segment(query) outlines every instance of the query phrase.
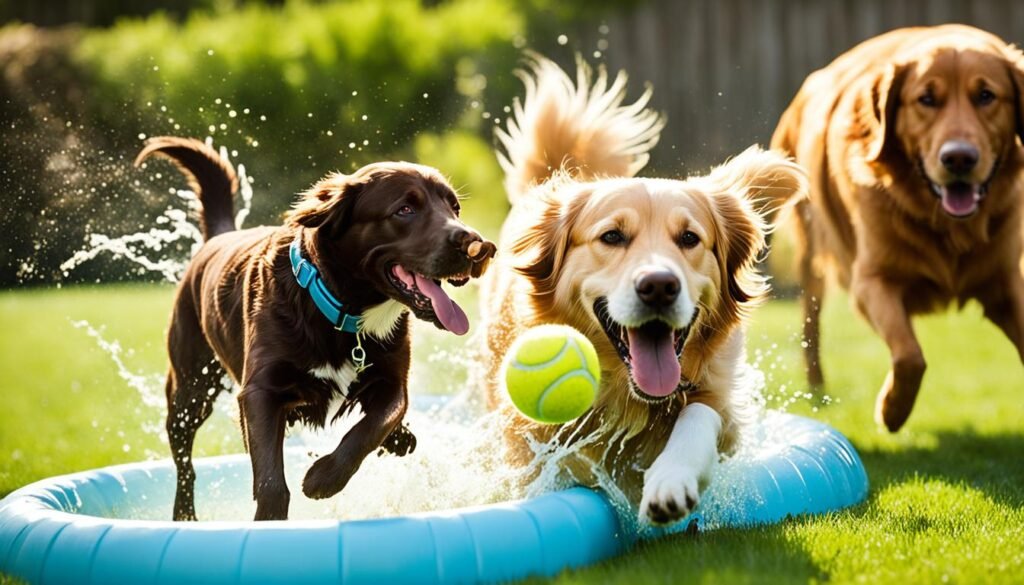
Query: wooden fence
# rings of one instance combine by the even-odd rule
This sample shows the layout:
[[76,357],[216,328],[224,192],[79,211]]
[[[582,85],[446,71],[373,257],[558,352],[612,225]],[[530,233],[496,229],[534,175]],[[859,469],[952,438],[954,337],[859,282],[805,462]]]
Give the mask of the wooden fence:
[[[607,15],[602,23],[589,22],[566,34],[569,45],[594,63],[596,50],[612,72],[622,68],[630,72],[632,91],[638,94],[646,80],[654,85],[653,107],[668,114],[668,126],[652,159],[652,167],[662,174],[673,175],[699,171],[755,143],[767,144],[778,119],[806,76],[861,41],[893,28],[954,22],[974,25],[993,32],[1009,42],[1024,43],[1024,0],[649,0]],[[567,51],[556,52],[560,61],[572,63]]]

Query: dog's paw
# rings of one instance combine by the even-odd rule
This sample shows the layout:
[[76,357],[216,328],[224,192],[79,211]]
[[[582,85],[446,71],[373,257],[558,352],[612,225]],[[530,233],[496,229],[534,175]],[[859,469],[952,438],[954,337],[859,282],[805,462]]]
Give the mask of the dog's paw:
[[377,455],[381,455],[385,452],[401,457],[414,452],[417,445],[417,440],[414,434],[408,428],[405,424],[401,424],[392,431],[384,441],[381,446],[381,450]]
[[668,524],[685,518],[696,506],[700,498],[697,473],[687,468],[677,466],[663,465],[653,467],[646,472],[639,514],[641,522],[647,521],[653,524]]
[[303,492],[309,499],[324,499],[334,496],[344,488],[354,473],[355,469],[350,470],[338,465],[333,457],[329,455],[318,459],[304,476],[302,487]]

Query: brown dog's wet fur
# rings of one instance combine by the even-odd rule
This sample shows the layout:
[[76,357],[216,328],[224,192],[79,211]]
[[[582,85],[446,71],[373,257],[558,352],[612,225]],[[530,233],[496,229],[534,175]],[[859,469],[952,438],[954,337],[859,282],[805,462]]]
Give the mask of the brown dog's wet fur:
[[819,313],[824,291],[823,271],[833,269],[840,284],[850,290],[853,303],[891,349],[892,367],[879,395],[875,418],[895,432],[910,416],[925,370],[925,360],[912,328],[911,316],[977,299],[990,319],[1009,337],[1024,360],[1024,265],[1022,261],[1024,134],[1024,55],[993,35],[962,25],[896,30],[864,42],[809,77],[779,123],[771,144],[807,167],[811,178],[810,199],[799,204],[795,213],[806,318],[804,332],[809,382],[815,387],[823,384],[819,353]]
[[[395,264],[432,279],[450,279],[459,283],[480,272],[495,248],[458,220],[459,202],[453,190],[435,169],[407,163],[375,163],[349,175],[333,174],[313,186],[280,225],[235,231],[231,197],[238,184],[231,166],[201,141],[164,137],[151,139],[137,159],[137,165],[154,153],[171,159],[186,176],[203,204],[202,225],[206,241],[189,265],[177,291],[168,338],[171,367],[166,386],[168,405],[167,431],[178,474],[174,519],[195,520],[194,490],[195,474],[191,459],[195,432],[210,414],[225,371],[242,387],[239,396],[244,441],[252,459],[257,520],[286,519],[291,495],[285,481],[282,445],[287,425],[297,422],[319,426],[359,405],[364,414],[332,453],[320,458],[304,477],[303,492],[311,498],[328,498],[343,489],[367,455],[380,448],[400,456],[415,449],[415,436],[401,424],[408,404],[407,378],[410,361],[409,312],[441,327],[431,308],[397,287],[391,277]],[[369,367],[359,374],[350,360],[357,336],[336,330],[295,280],[289,258],[289,244],[301,237],[303,255],[316,266],[329,289],[351,314],[362,314],[362,342]],[[335,413],[330,403],[343,399]]]
[[[624,74],[610,83],[603,71],[594,78],[582,63],[575,82],[551,62],[538,56],[521,76],[528,87],[526,99],[502,134],[506,183],[513,208],[503,227],[499,257],[482,288],[482,304],[487,331],[488,387],[491,408],[502,411],[511,462],[515,467],[535,471],[549,441],[572,446],[576,454],[559,462],[580,484],[597,485],[601,473],[612,477],[634,505],[649,491],[645,475],[661,453],[687,405],[705,404],[721,416],[722,435],[702,436],[715,459],[719,448],[729,450],[752,409],[743,379],[744,349],[743,318],[768,290],[753,264],[764,242],[763,224],[754,201],[786,199],[805,188],[803,170],[776,154],[753,148],[704,176],[681,180],[631,178],[647,161],[646,151],[656,142],[663,121],[643,106],[648,93],[637,104],[623,105]],[[514,411],[501,383],[502,363],[511,344],[527,328],[544,323],[567,323],[584,333],[594,344],[601,362],[602,380],[593,410],[576,421],[562,425],[537,424]],[[634,281],[652,262],[671,274],[692,303],[680,318],[656,312],[684,337],[678,390],[658,400],[645,398],[603,324],[599,299],[620,299],[638,305]],[[680,519],[696,504],[698,494],[687,490],[706,469],[683,469],[686,478],[643,500],[650,505],[640,515],[659,524]],[[609,243],[602,238],[610,231],[620,231],[623,239]]]

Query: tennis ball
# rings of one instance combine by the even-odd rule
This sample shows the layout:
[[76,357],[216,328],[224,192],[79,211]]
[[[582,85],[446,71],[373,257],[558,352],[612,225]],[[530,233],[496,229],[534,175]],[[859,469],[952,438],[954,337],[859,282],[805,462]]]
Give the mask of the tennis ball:
[[506,388],[513,403],[524,415],[538,422],[555,424],[568,422],[580,416],[593,405],[600,382],[600,368],[597,354],[591,342],[581,333],[570,326],[550,324],[531,328],[517,339],[509,350],[505,364],[505,378]]

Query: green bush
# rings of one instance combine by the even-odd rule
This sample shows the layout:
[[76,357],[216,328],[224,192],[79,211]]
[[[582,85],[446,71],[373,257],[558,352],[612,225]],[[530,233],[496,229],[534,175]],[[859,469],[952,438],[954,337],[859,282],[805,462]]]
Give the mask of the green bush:
[[[414,136],[422,130],[443,131],[451,128],[474,99],[481,102],[497,92],[502,103],[517,86],[510,73],[519,57],[512,40],[523,32],[524,20],[509,1],[499,0],[455,0],[430,8],[412,0],[377,2],[359,0],[331,5],[288,4],[278,9],[252,4],[236,12],[219,15],[194,14],[181,25],[162,15],[122,22],[110,30],[89,31],[76,49],[75,60],[93,76],[90,100],[97,121],[128,138],[165,133],[207,136],[235,151],[273,196],[258,198],[254,218],[265,222],[284,209],[292,196],[329,170],[351,170],[369,161],[409,154]],[[137,119],[126,118],[125,112],[141,112]]]

